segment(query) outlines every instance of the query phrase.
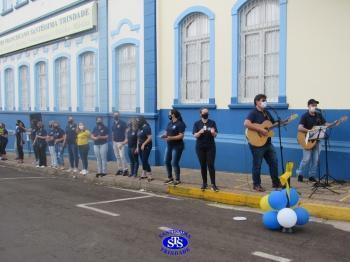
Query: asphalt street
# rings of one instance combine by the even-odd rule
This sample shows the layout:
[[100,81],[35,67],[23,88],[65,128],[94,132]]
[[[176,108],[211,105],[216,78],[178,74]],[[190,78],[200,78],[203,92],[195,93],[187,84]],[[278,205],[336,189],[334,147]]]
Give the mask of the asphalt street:
[[[207,202],[108,187],[84,183],[80,180],[75,180],[67,176],[46,176],[35,173],[22,172],[0,166],[0,262],[31,262],[72,261],[76,262],[127,261],[253,261],[350,261],[350,233],[327,224],[310,222],[307,226],[297,228],[293,234],[269,231],[263,228],[260,214],[244,211],[225,209],[213,206],[209,206]],[[190,234],[188,253],[182,256],[170,256],[161,252],[162,242],[160,234],[167,229],[180,229]],[[237,216],[247,217],[247,221],[236,221],[232,219]]]

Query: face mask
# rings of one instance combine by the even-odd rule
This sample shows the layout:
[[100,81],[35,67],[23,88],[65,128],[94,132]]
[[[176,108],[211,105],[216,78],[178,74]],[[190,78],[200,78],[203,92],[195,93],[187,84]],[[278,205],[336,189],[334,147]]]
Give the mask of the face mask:
[[205,113],[200,116],[204,119],[208,119],[209,115],[208,113]]
[[57,129],[58,129],[58,126],[55,126],[52,128]]
[[311,108],[310,106],[310,112],[315,113],[316,111],[316,107],[312,106]]
[[79,129],[83,130],[84,129],[84,125],[79,125]]
[[114,116],[114,120],[117,121],[119,120],[119,116]]
[[172,120],[172,116],[170,115],[168,115],[168,119],[171,120]]
[[73,123],[73,120],[69,120],[68,123],[71,124]]
[[267,103],[268,102],[264,101],[260,103],[260,105],[262,108],[266,108],[267,107]]

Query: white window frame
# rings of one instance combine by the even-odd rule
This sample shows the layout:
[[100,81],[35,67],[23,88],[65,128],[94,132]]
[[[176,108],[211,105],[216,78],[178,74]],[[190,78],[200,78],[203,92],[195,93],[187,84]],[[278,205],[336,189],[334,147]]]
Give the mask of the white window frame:
[[[70,67],[70,62],[69,58],[65,57],[60,57],[55,60],[55,78],[56,76],[55,82],[56,105],[58,110],[63,111],[69,111],[70,105],[70,75],[69,71]],[[66,90],[66,96],[64,97],[61,92],[61,91],[64,87]],[[66,64],[64,70],[62,70],[62,64],[64,60]]]
[[[96,85],[97,87],[96,80],[97,82],[96,73],[97,68],[96,61],[96,53],[91,51],[87,51],[80,55],[80,65],[81,73],[80,71],[81,76],[80,81],[80,87],[82,97],[81,98],[81,106],[83,111],[95,111],[96,105]],[[92,61],[93,62],[87,65],[85,63],[88,58],[89,55],[90,57],[90,62]],[[91,104],[87,104],[88,99],[92,100],[91,101]],[[87,79],[93,80],[91,82],[87,82]],[[89,74],[91,75],[88,79],[87,75]],[[88,96],[90,93],[90,97]]]

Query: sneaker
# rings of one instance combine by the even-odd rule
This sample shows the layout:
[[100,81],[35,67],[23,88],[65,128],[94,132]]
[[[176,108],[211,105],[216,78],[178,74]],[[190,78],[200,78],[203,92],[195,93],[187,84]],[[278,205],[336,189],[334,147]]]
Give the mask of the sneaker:
[[303,182],[303,176],[302,175],[298,175],[297,180],[298,178],[298,182]]
[[40,166],[40,168],[45,168],[47,166]]
[[153,181],[154,179],[152,177],[148,177],[147,180],[149,182]]
[[65,169],[64,166],[62,166],[58,169],[63,170]]
[[97,178],[101,176],[101,173],[97,173],[96,175],[96,179]]
[[70,168],[65,171],[67,172],[72,172],[73,170],[74,169]]
[[84,170],[82,170],[78,173],[80,174],[84,174]]
[[74,168],[73,171],[75,173],[79,171],[77,168]]
[[310,178],[309,176],[309,181],[312,182],[317,182],[317,181],[312,175]]
[[209,187],[208,186],[207,184],[202,184],[201,189],[202,190],[204,191],[205,190]]
[[169,178],[163,183],[166,184],[170,184],[174,182],[173,178]]
[[127,169],[123,171],[122,172],[123,177],[124,176],[128,176],[128,174],[129,174]]
[[219,191],[218,187],[216,185],[212,185],[211,188],[212,191],[217,192]]
[[100,176],[103,177],[107,175],[106,173],[101,173]]
[[260,185],[256,185],[253,187],[253,191],[254,190],[258,192],[265,192],[265,189]]
[[279,181],[278,183],[274,183],[272,186],[272,188],[279,189],[277,188],[282,188],[283,187],[281,183]]
[[37,165],[36,164],[36,168],[39,168],[41,166]]
[[174,181],[173,185],[174,183],[174,186],[181,184],[181,181],[179,180],[175,180],[177,181]]
[[118,170],[115,174],[116,176],[124,174],[123,173],[123,171],[122,170]]

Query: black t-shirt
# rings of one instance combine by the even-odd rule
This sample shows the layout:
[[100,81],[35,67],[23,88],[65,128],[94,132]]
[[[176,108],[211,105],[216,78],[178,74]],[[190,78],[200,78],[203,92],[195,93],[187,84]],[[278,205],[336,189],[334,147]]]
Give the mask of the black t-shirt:
[[[184,134],[186,127],[186,126],[184,123],[184,122],[177,120],[176,122],[170,121],[166,129],[166,132],[168,136],[176,136],[180,134],[180,133]],[[166,142],[170,145],[174,145],[183,144],[183,139],[179,140],[169,141]]]
[[252,123],[261,124],[265,121],[268,120],[270,120],[273,124],[275,121],[271,114],[267,110],[261,111],[255,108],[249,114],[246,119],[251,121]]
[[318,113],[315,113],[315,115],[312,115],[308,112],[307,112],[303,114],[300,120],[299,124],[303,125],[304,127],[305,128],[309,130],[313,128],[315,126],[319,125],[323,125],[327,122],[326,121],[322,115]]
[[[39,129],[37,129],[36,134],[37,136],[41,136],[46,137],[47,135],[47,131],[43,128]],[[41,146],[46,145],[46,139],[38,138],[37,139],[37,145]]]
[[138,134],[138,141],[139,145],[141,145],[146,141],[148,136],[152,134],[151,129],[151,127],[147,124],[145,124],[139,129]]
[[128,132],[127,130],[128,147],[131,148],[136,148],[137,146],[137,144],[138,132],[129,128]]
[[[56,128],[58,129],[53,129],[53,134],[54,140],[63,138],[63,137],[65,134],[64,130],[60,128]],[[63,143],[63,141],[62,141],[58,143]]]
[[76,130],[77,128],[77,124],[73,123],[74,124],[69,124],[67,125],[65,130],[66,134],[66,140],[67,144],[76,144],[77,136]]
[[[102,126],[96,126],[93,131],[92,134],[95,136],[99,136],[97,135],[104,136],[108,135],[108,130],[106,126],[104,125],[100,125]],[[108,142],[108,139],[96,139],[98,140],[94,140],[94,145],[102,145]]]
[[6,128],[0,128],[0,140],[4,141],[8,141],[8,138],[4,136],[8,135],[8,132]]
[[34,127],[31,131],[30,136],[30,138],[33,142],[36,136],[37,130],[36,127],[35,129]]
[[113,141],[118,142],[123,142],[125,139],[125,134],[127,127],[127,125],[125,121],[119,120],[118,122],[114,122],[113,127],[112,125],[113,137]]
[[[54,138],[54,133],[55,133],[54,129],[50,129],[48,133],[48,135],[50,138]],[[54,140],[49,140],[48,142],[48,146],[54,146]]]
[[199,137],[197,138],[196,142],[196,146],[199,147],[211,146],[215,145],[215,140],[212,134],[211,133],[211,128],[214,128],[215,132],[218,133],[217,127],[215,121],[208,119],[207,123],[203,123],[202,119],[194,123],[193,130],[193,134],[197,133],[198,132],[202,129],[204,129],[205,132]]

